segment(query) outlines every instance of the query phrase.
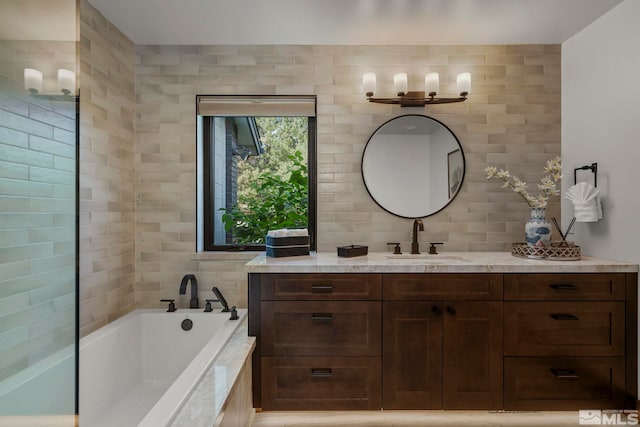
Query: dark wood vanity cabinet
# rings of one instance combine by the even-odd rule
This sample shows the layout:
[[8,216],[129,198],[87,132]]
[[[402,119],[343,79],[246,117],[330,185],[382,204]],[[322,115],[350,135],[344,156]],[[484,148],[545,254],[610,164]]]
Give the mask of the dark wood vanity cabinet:
[[258,337],[253,361],[254,373],[254,406],[267,410],[377,409],[381,407],[381,275],[366,274],[251,274],[250,279],[250,334]]
[[503,338],[502,333],[502,275],[486,274],[391,274],[383,276],[383,385],[383,408],[391,409],[502,409]]
[[508,410],[572,410],[588,408],[635,408],[637,395],[637,273],[594,273],[590,274],[505,274],[504,332],[505,348],[505,392],[504,407]]
[[253,358],[254,405],[265,410],[363,409],[488,409],[525,410],[572,410],[588,408],[635,408],[637,395],[637,273],[366,273],[250,273],[249,278],[249,334],[258,338]]

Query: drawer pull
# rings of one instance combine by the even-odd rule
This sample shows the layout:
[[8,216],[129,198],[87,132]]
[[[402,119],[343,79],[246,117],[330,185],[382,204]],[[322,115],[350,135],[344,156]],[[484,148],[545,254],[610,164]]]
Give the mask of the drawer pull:
[[573,370],[567,369],[551,369],[551,372],[559,379],[579,379],[579,375]]
[[311,316],[312,321],[323,322],[330,322],[334,319],[332,314],[326,313],[313,313]]
[[312,293],[318,293],[325,294],[332,293],[333,291],[333,286],[331,285],[312,285],[311,288]]
[[556,320],[562,321],[569,320],[579,320],[577,316],[571,314],[559,313],[554,313],[549,316]]
[[332,369],[330,368],[312,368],[311,371],[311,376],[314,377],[331,377],[332,375]]
[[550,287],[556,290],[561,291],[577,291],[578,289],[577,285],[571,284],[551,284]]

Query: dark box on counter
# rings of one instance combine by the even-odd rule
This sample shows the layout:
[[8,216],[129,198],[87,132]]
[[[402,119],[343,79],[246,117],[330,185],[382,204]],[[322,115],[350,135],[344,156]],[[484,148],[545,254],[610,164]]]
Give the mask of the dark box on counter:
[[368,254],[368,246],[358,245],[351,245],[345,246],[337,247],[337,253],[338,257],[350,257],[363,256]]
[[266,255],[270,257],[281,257],[296,256],[309,255],[310,251],[310,240],[309,236],[279,237],[266,236]]

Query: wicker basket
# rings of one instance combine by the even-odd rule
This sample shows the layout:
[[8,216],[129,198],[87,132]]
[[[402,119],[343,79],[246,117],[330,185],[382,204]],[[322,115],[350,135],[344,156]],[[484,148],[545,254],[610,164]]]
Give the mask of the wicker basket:
[[562,261],[572,261],[581,259],[581,251],[579,246],[561,246],[555,242],[553,242],[551,247],[535,247],[529,246],[525,243],[514,243],[512,246],[512,255],[518,257],[532,259],[557,260]]

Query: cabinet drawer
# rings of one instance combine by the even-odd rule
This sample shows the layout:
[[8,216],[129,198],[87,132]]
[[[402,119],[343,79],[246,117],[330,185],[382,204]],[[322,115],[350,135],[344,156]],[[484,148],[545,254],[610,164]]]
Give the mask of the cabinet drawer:
[[505,300],[554,300],[558,301],[571,300],[625,300],[625,273],[571,274],[557,274],[506,274],[504,281],[504,292]]
[[262,362],[263,381],[262,386],[262,410],[314,410],[379,409],[381,405],[381,362],[379,357],[263,357]]
[[502,300],[502,274],[441,274],[435,273],[433,274],[383,274],[383,294],[385,300]]
[[276,356],[379,356],[381,352],[381,303],[361,301],[356,302],[344,301],[317,302],[313,301],[275,301],[262,303],[262,355]]
[[262,300],[381,300],[381,275],[377,274],[261,274]]
[[531,357],[519,358],[507,357],[505,361],[505,410],[575,410],[589,408],[623,408],[625,403],[625,358],[593,357],[565,358],[535,358]]
[[625,304],[621,302],[527,302],[521,303],[509,302],[504,304],[504,338],[506,355],[519,356],[623,356],[625,348]]

